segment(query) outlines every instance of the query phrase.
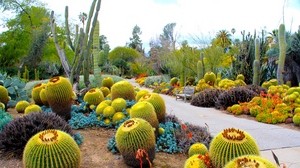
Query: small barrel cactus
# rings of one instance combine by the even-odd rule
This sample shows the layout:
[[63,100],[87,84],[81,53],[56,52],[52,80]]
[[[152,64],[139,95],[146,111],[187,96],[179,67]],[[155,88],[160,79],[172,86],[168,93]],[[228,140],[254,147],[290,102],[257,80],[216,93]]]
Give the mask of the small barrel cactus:
[[102,92],[99,88],[94,88],[90,89],[84,96],[83,99],[86,103],[90,105],[94,105],[97,106],[100,102],[104,101],[104,96]]
[[296,113],[293,117],[292,119],[294,124],[298,126],[300,126],[300,113]]
[[124,80],[122,81],[116,82],[111,88],[111,100],[113,100],[117,98],[122,98],[126,100],[135,100],[135,93],[134,88],[130,82]]
[[141,118],[149,122],[154,129],[155,127],[157,134],[158,132],[159,124],[155,110],[153,106],[150,102],[144,101],[142,102],[138,102],[131,107],[130,116],[132,118]]
[[8,101],[10,100],[9,95],[7,90],[4,86],[0,85],[0,102],[1,102],[5,105],[7,105]]
[[234,158],[239,156],[246,155],[259,155],[259,149],[257,144],[255,140],[251,135],[246,132],[245,131],[233,128],[227,128],[229,129],[225,129],[218,134],[214,137],[210,144],[209,151],[209,155],[212,161],[212,164],[217,168],[223,168],[227,162],[228,162]]
[[194,154],[196,155],[194,155],[190,157],[185,161],[184,168],[210,168],[212,167],[210,159],[208,155]]
[[197,154],[200,155],[198,154],[204,155],[208,152],[208,148],[202,143],[194,143],[194,144],[190,146],[188,153],[189,157],[193,156],[193,155]]
[[40,92],[40,98],[43,104],[43,105],[48,106],[49,106],[49,104],[47,98],[46,91],[46,87],[43,87]]
[[19,113],[24,113],[25,109],[31,104],[27,101],[25,100],[24,100],[17,102],[17,103],[15,107],[16,111]]
[[207,72],[206,74],[205,72],[204,78],[205,82],[212,86],[213,86],[216,81],[216,77],[215,73],[211,72]]
[[117,98],[115,99],[111,102],[111,106],[115,109],[116,112],[120,112],[124,109],[126,109],[127,105],[127,103],[125,99],[121,98]]
[[35,104],[39,105],[43,105],[43,103],[40,97],[40,91],[44,88],[46,84],[44,83],[39,83],[35,85],[32,90],[31,93],[32,98],[35,103]]
[[42,112],[42,110],[40,106],[35,104],[30,104],[32,105],[27,106],[24,111],[24,114],[27,115],[31,113],[38,112]]
[[273,163],[266,159],[260,156],[254,155],[245,155],[236,158],[227,163],[224,168],[241,168],[245,167],[250,168],[277,168],[277,166],[273,164]]
[[158,94],[156,93],[147,93],[149,94],[145,94],[144,96],[139,99],[139,102],[145,101],[150,102],[153,106],[155,110],[157,117],[157,118],[159,122],[163,122],[165,121],[166,111],[166,107],[164,99]]
[[23,158],[23,168],[47,168],[51,167],[64,168],[79,168],[81,159],[80,149],[73,138],[68,134],[59,130],[52,129],[48,130],[45,130],[38,133],[31,137],[27,143],[24,149]]
[[113,85],[114,84],[114,80],[110,77],[105,77],[102,81],[102,87],[106,87],[110,89]]
[[141,90],[140,90],[136,93],[135,100],[138,101],[139,101],[140,98],[144,96],[144,95],[149,93],[149,91],[145,89]]
[[140,164],[145,165],[151,165],[151,162],[154,160],[155,156],[155,136],[154,131],[150,123],[143,119],[139,118],[132,118],[127,120],[118,128],[115,136],[116,140],[116,145],[118,149],[123,157],[124,160],[127,165],[134,167],[140,166]]

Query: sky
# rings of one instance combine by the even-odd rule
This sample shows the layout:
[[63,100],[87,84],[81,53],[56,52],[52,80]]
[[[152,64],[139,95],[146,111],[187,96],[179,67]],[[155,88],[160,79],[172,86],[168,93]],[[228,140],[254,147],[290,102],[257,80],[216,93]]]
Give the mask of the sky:
[[[195,43],[194,38],[209,39],[214,38],[217,31],[226,30],[230,32],[233,27],[237,30],[234,36],[239,37],[242,30],[253,33],[256,29],[259,33],[263,28],[269,32],[278,28],[280,24],[284,22],[286,26],[286,30],[293,32],[297,31],[300,24],[300,0],[102,0],[98,19],[100,22],[100,35],[105,35],[111,48],[119,46],[124,46],[132,35],[132,30],[135,25],[139,26],[142,32],[140,36],[146,50],[150,40],[157,39],[160,34],[162,34],[164,26],[170,23],[176,23],[175,32],[178,44],[184,40],[188,40],[189,44]],[[69,6],[69,15],[73,23],[79,23],[78,15],[82,12],[88,13],[92,0],[42,0],[47,3],[47,7],[53,10],[57,14],[62,14],[57,19],[63,20],[65,6]]]

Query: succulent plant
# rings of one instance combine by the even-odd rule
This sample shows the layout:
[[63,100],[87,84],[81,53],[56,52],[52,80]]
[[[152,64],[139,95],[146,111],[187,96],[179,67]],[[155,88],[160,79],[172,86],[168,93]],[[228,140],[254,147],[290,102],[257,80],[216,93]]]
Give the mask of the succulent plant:
[[239,86],[241,87],[236,87],[229,90],[227,90],[220,94],[215,105],[217,109],[227,109],[228,107],[233,105],[236,104],[244,102],[248,102],[254,97],[258,95],[260,95],[253,91],[248,89],[244,86]]
[[127,105],[127,103],[125,99],[121,98],[117,98],[115,99],[111,102],[111,106],[115,109],[116,112],[120,112],[124,109],[126,109]]
[[113,115],[112,120],[113,124],[116,125],[117,124],[121,121],[126,118],[126,115],[122,112],[117,112]]
[[177,146],[182,150],[182,152],[187,154],[190,148],[190,146],[196,143],[202,143],[206,146],[209,146],[210,142],[211,142],[212,138],[211,134],[209,132],[207,127],[203,127],[196,125],[188,123],[177,122],[180,123],[179,128],[175,129],[174,134],[177,142]]
[[238,157],[244,155],[258,155],[260,154],[258,146],[254,138],[248,133],[242,130],[237,129],[233,128],[229,128],[223,130],[214,137],[210,144],[209,149],[209,155],[213,164],[216,168],[223,168],[226,164],[228,162],[236,157]]
[[7,107],[15,107],[16,103],[21,100],[24,100],[29,101],[29,98],[25,89],[24,89],[26,84],[18,77],[11,77],[6,74],[7,73],[1,74],[0,72],[0,85],[2,85],[7,89],[10,99],[8,102]]
[[135,100],[135,93],[134,88],[130,82],[123,80],[125,81],[120,81],[115,83],[111,88],[111,100],[113,100],[117,98],[122,98],[126,100]]
[[6,125],[13,120],[13,117],[8,113],[3,109],[5,108],[0,108],[0,132],[2,131],[5,126]]
[[140,98],[144,96],[144,95],[149,93],[149,91],[145,89],[141,90],[139,90],[136,94],[135,100],[138,101],[139,101]]
[[0,85],[0,102],[1,102],[5,105],[7,105],[8,101],[10,100],[9,96],[8,91],[5,87]]
[[226,164],[224,168],[241,168],[245,167],[250,168],[277,168],[277,166],[273,164],[273,163],[266,159],[260,156],[254,155],[243,155],[245,156],[240,156],[236,158],[235,158]]
[[199,155],[199,154],[204,155],[208,152],[208,149],[205,145],[205,144],[197,142],[197,143],[192,144],[189,149],[188,152],[188,156],[190,157],[196,154]]
[[15,107],[15,110],[19,113],[24,113],[25,109],[31,104],[27,101],[23,100],[22,101],[18,101]]
[[203,80],[204,78],[205,82],[212,86],[213,86],[216,81],[216,77],[215,73],[211,72],[206,72],[204,75]]
[[153,106],[150,102],[144,101],[140,102],[138,102],[134,105],[131,108],[130,114],[130,118],[141,118],[149,122],[154,129],[155,127],[155,132],[158,133],[158,130],[159,124],[155,110]]
[[47,101],[46,89],[47,88],[43,87],[40,92],[40,98],[43,104],[43,105],[48,106],[49,106],[48,99]]
[[40,106],[35,104],[30,104],[32,105],[27,106],[24,111],[24,114],[27,115],[31,113],[40,112],[42,112],[42,110]]
[[106,87],[110,89],[113,85],[114,83],[114,81],[112,77],[105,77],[104,79],[103,77],[102,83],[102,87]]
[[84,101],[89,105],[93,105],[97,106],[100,102],[104,101],[104,96],[102,92],[99,88],[93,88],[91,89],[87,92],[85,94],[83,98]]
[[300,113],[296,113],[293,117],[293,119],[292,119],[294,124],[298,126],[300,126]]
[[170,79],[170,85],[172,86],[176,85],[179,80],[177,77],[174,77]]
[[108,106],[104,108],[103,111],[103,116],[107,118],[112,118],[115,113],[116,113],[115,109],[111,106]]
[[33,88],[31,92],[31,96],[35,104],[40,105],[40,106],[43,105],[44,105],[44,104],[41,99],[40,97],[40,93],[43,88],[45,88],[46,84],[44,83],[40,83],[36,84]]
[[96,110],[95,110],[98,117],[100,114],[103,114],[103,110],[110,105],[108,105],[108,104],[103,101],[104,102],[102,102],[99,104],[98,105],[96,108]]
[[196,94],[192,97],[191,104],[192,105],[200,107],[214,107],[219,95],[224,91],[219,89],[213,88],[208,88]]
[[27,142],[32,136],[41,131],[47,129],[58,129],[73,135],[72,129],[71,128],[66,121],[54,113],[49,112],[49,113],[42,112],[40,113],[32,113],[20,118],[15,119],[10,122],[4,127],[2,132],[0,132],[0,157],[8,157],[12,156],[21,157],[24,148]]
[[39,132],[30,138],[26,144],[23,154],[23,168],[46,168],[50,167],[65,168],[80,168],[81,156],[80,150],[74,139],[67,133],[60,130],[48,129],[43,131]]
[[104,97],[105,97],[110,93],[110,89],[107,87],[102,86],[103,87],[100,87],[101,92],[102,91]]
[[156,93],[147,93],[149,94],[145,94],[144,96],[139,99],[139,102],[145,101],[150,102],[153,106],[155,110],[157,117],[157,118],[159,122],[163,122],[165,121],[166,111],[166,107],[164,99],[158,94]]
[[[124,160],[127,165],[134,167],[140,166],[140,162],[144,165],[150,165],[153,160],[154,160],[155,156],[155,136],[154,131],[150,123],[143,119],[139,118],[132,118],[127,120],[118,128],[115,136],[116,140],[116,144],[118,149],[123,157]],[[143,152],[144,155],[140,155],[140,152]]]
[[70,83],[69,79],[59,76],[55,76],[57,77],[52,77],[47,84],[46,90],[48,103],[51,108],[53,112],[57,114],[66,120],[69,120],[71,117],[71,107],[73,100],[74,96],[74,92],[73,92],[71,83]]
[[202,154],[198,155],[196,154],[190,157],[185,161],[184,168],[212,168],[212,167],[209,156],[207,155],[200,155]]

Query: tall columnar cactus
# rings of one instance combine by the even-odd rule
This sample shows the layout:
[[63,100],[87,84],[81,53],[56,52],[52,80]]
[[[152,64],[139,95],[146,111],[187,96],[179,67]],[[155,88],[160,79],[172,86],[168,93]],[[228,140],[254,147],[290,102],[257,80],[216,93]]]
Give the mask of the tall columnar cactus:
[[66,120],[69,120],[71,117],[71,109],[72,101],[74,97],[74,93],[72,89],[72,85],[68,79],[60,76],[55,77],[51,78],[47,84],[46,90],[47,98],[49,105],[54,113],[58,114],[60,116]]
[[227,162],[228,162],[234,158],[239,156],[251,154],[252,155],[259,155],[259,149],[257,144],[255,140],[251,135],[244,131],[233,128],[227,128],[229,129],[225,129],[215,136],[213,140],[211,141],[209,149],[209,155],[211,159],[213,165],[217,168],[223,168]]
[[45,130],[38,133],[31,137],[27,143],[24,150],[23,155],[23,168],[48,168],[52,167],[63,168],[79,168],[80,166],[81,156],[80,149],[73,138],[67,133],[59,130],[52,129],[48,130]]
[[277,72],[277,76],[278,84],[282,84],[284,83],[283,78],[284,67],[286,55],[286,40],[285,29],[285,25],[283,24],[282,23],[279,27],[278,35],[279,45],[279,52],[280,50],[279,56]]
[[204,54],[205,53],[201,52],[200,57],[200,59],[197,63],[197,75],[198,79],[204,78],[203,77],[205,72],[204,61]]
[[99,21],[97,21],[94,32],[93,39],[93,55],[94,71],[94,77],[95,81],[99,82],[100,80],[101,74],[101,70],[99,66],[100,61],[100,57],[99,42]]
[[255,59],[253,63],[253,84],[255,85],[259,85],[260,81],[259,82],[260,75],[259,77],[260,63],[260,42],[258,38],[255,41]]

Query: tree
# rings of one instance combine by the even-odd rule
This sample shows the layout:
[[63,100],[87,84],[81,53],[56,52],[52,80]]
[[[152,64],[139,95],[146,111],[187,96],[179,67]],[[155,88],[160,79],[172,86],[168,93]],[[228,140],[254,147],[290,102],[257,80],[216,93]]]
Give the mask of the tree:
[[12,66],[16,64],[22,64],[23,60],[22,60],[25,56],[32,57],[31,61],[35,61],[26,63],[34,63],[36,67],[40,60],[43,54],[42,51],[48,39],[49,33],[49,29],[47,29],[47,24],[49,20],[49,14],[44,7],[26,6],[28,7],[24,7],[24,11],[26,8],[26,13],[22,12],[6,22],[6,26],[8,27],[8,30],[0,34],[0,39],[1,43],[0,48],[1,57],[0,58],[1,62],[0,63],[1,66]]
[[176,25],[176,23],[170,23],[166,25],[165,25],[163,29],[163,34],[161,34],[159,39],[160,39],[162,47],[164,48],[168,48],[170,50],[175,50],[175,47],[176,39],[174,35],[174,29]]
[[141,57],[140,53],[134,49],[127,47],[117,47],[111,51],[108,58],[111,63],[116,66],[121,70],[121,74],[119,75],[128,75],[130,69],[130,63],[134,63],[137,58]]
[[83,29],[85,25],[84,25],[87,18],[87,14],[83,12],[82,11],[79,15],[79,19],[82,23],[83,25]]
[[141,41],[140,36],[142,33],[139,26],[135,25],[132,32],[132,37],[130,37],[130,44],[129,42],[128,47],[132,48],[136,50],[141,53],[143,53],[142,44],[142,39]]
[[232,42],[230,36],[232,35],[226,30],[220,30],[217,34],[215,39],[213,40],[213,44],[221,47],[225,49],[229,47],[230,46]]
[[99,49],[102,50],[104,49],[107,44],[109,48],[107,37],[104,35],[100,35],[99,42]]

